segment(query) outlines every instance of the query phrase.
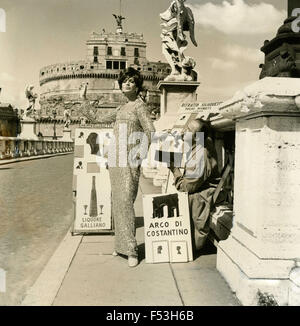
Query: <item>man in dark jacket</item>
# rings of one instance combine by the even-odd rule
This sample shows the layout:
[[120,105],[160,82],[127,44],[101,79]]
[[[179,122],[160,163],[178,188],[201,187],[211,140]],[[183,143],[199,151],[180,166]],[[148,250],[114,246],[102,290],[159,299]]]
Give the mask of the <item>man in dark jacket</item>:
[[[215,149],[213,145],[210,128],[208,123],[201,119],[197,119],[190,122],[183,132],[184,142],[192,145],[188,153],[183,174],[171,163],[169,167],[174,176],[175,186],[178,191],[189,193],[189,203],[190,215],[193,221],[191,229],[194,234],[192,238],[194,249],[199,250],[203,247],[209,232],[209,218],[213,203],[213,195],[217,186],[219,175],[217,163],[217,158]],[[204,146],[199,141],[201,133],[204,133]]]

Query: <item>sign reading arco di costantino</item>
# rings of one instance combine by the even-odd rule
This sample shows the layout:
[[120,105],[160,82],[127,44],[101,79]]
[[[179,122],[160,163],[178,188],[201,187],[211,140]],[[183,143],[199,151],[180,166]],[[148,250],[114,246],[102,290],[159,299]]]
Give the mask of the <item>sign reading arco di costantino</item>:
[[144,220],[146,259],[146,263],[184,262],[192,261],[193,259],[190,222],[188,202],[188,193],[172,193],[174,194],[152,195],[143,195]]

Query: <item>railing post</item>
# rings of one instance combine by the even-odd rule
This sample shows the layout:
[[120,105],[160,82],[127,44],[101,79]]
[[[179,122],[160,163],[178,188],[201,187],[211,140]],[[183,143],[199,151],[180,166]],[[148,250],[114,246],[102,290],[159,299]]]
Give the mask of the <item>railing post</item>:
[[3,159],[4,157],[5,146],[5,142],[2,138],[0,141],[0,159]]

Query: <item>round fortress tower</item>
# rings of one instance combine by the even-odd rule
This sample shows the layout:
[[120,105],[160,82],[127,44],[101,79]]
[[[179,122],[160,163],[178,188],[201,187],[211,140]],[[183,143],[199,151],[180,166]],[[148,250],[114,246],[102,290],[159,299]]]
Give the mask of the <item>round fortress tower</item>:
[[146,57],[146,49],[147,45],[143,38],[143,34],[133,33],[123,33],[122,25],[120,21],[120,16],[114,15],[118,25],[115,33],[110,33],[103,30],[100,33],[92,32],[86,43],[87,51],[86,59],[81,61],[54,64],[44,67],[40,71],[40,104],[41,110],[39,119],[43,136],[52,136],[51,117],[54,109],[56,114],[58,136],[62,135],[63,123],[63,112],[66,107],[70,108],[71,114],[71,129],[76,128],[81,120],[77,113],[80,106],[79,89],[83,83],[88,83],[87,98],[95,102],[95,106],[104,113],[108,112],[116,108],[125,100],[119,88],[117,81],[118,76],[121,70],[131,66],[139,70],[144,78],[144,86],[149,92],[149,100],[148,104],[150,109],[160,109],[160,93],[156,87],[159,81],[164,79],[170,72],[170,66],[166,63],[148,61]]

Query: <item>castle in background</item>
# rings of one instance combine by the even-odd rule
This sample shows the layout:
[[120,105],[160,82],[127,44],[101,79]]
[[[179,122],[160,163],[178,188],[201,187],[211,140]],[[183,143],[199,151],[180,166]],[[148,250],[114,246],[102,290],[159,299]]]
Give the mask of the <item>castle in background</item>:
[[120,71],[129,67],[134,67],[140,71],[144,79],[144,86],[148,91],[148,101],[149,109],[159,111],[160,109],[160,92],[156,87],[159,81],[164,79],[171,71],[169,64],[160,62],[152,62],[147,60],[146,55],[146,49],[147,45],[142,34],[123,32],[122,21],[124,17],[114,15],[117,22],[117,28],[115,33],[110,33],[103,30],[99,33],[93,32],[90,36],[86,43],[87,49],[87,53],[86,60],[74,62],[54,64],[44,67],[40,71],[40,111],[37,119],[38,123],[38,128],[44,137],[53,137],[53,113],[54,111],[58,137],[62,136],[63,124],[63,113],[65,108],[69,108],[71,113],[71,122],[72,136],[74,136],[74,130],[79,126],[81,118],[77,112],[81,104],[79,96],[79,92],[80,86],[84,83],[88,83],[87,98],[94,103],[95,108],[99,109],[104,114],[115,109],[125,100],[117,82]]

